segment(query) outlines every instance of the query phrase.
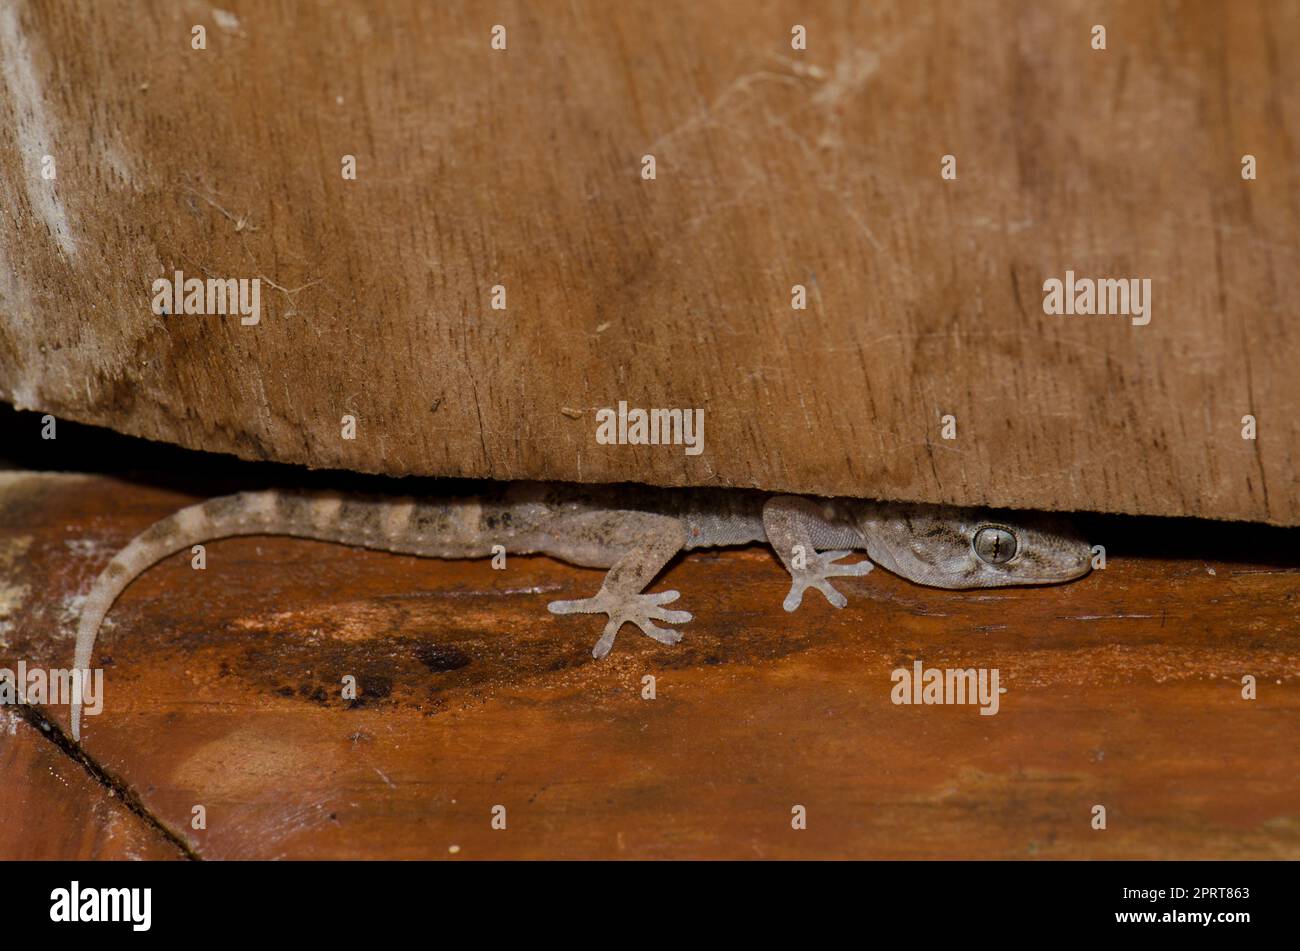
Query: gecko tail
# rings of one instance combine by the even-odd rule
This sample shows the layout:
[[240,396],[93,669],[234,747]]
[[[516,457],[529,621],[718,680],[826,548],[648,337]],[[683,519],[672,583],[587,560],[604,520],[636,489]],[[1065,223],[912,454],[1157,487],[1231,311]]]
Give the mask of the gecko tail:
[[122,592],[142,573],[162,559],[199,543],[235,535],[276,533],[281,528],[277,507],[278,493],[268,491],[243,493],[213,499],[182,509],[159,521],[136,537],[114,557],[98,576],[85,600],[77,630],[73,668],[81,681],[82,690],[74,694],[71,710],[71,727],[74,740],[80,741],[82,699],[91,674],[90,665],[98,632],[104,618]]
[[[476,532],[481,506],[473,499],[433,506],[417,504],[414,499],[339,495],[332,491],[266,491],[231,494],[185,508],[159,521],[136,537],[114,557],[95,581],[86,599],[78,625],[74,664],[83,689],[87,685],[95,642],[101,623],[116,600],[135,578],[164,558],[200,543],[241,535],[281,535],[401,551],[433,557],[476,557],[490,550]],[[73,737],[79,741],[82,709],[79,697],[74,697],[71,720]]]

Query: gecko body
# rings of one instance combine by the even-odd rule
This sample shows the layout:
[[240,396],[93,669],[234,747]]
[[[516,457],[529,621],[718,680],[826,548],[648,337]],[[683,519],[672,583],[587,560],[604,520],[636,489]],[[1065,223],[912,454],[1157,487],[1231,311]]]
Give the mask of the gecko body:
[[[678,598],[676,590],[646,594],[644,590],[679,551],[705,547],[727,547],[767,541],[793,578],[784,609],[797,610],[807,589],[816,588],[837,608],[848,602],[830,583],[832,577],[865,575],[875,563],[916,583],[951,589],[1058,583],[1083,576],[1090,568],[1090,548],[1065,522],[1050,516],[847,499],[820,499],[732,490],[510,483],[475,497],[427,499],[273,490],[234,494],[189,506],[157,522],[126,545],[100,573],[86,599],[77,630],[75,668],[88,676],[96,636],[105,615],[125,588],[154,563],[197,544],[240,535],[279,535],[306,538],[429,558],[456,559],[487,557],[498,544],[511,554],[546,554],[578,565],[609,569],[598,592],[590,598],[549,603],[552,614],[604,613],[609,619],[592,653],[598,660],[608,654],[620,629],[629,622],[660,643],[675,644],[682,635],[655,623],[682,624],[692,619],[689,613],[664,607]],[[869,559],[850,564],[837,563],[855,550],[865,551]],[[73,738],[80,739],[80,703],[72,708]]]

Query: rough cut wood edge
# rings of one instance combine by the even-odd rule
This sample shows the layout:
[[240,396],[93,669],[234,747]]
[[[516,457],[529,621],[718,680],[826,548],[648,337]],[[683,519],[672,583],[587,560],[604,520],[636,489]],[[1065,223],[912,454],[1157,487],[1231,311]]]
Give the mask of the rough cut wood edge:
[[[877,3],[815,9],[796,3],[503,4],[496,10],[399,0],[318,9],[227,0],[228,17],[179,3],[110,1],[92,4],[6,3],[0,13],[0,395],[18,406],[239,457],[393,474],[752,486],[810,493],[1300,523],[1300,337],[1293,314],[1300,267],[1300,59],[1279,53],[1300,45],[1300,8],[1294,3]],[[1152,323],[1043,316],[1040,286],[1069,268],[1081,275],[1151,277],[1155,291]],[[173,270],[267,281],[257,327],[218,317],[154,317],[150,282]],[[621,400],[640,406],[705,409],[706,452],[595,444],[593,411]],[[794,22],[808,26],[809,50],[794,54],[787,40]],[[508,24],[509,50],[488,50],[489,27]],[[958,156],[958,180],[939,179],[942,154]],[[792,284],[808,286],[808,310],[790,310]],[[193,23],[207,26],[208,51],[189,49]],[[487,306],[495,283],[508,286],[507,312]],[[1259,180],[1241,181],[1240,157],[1257,157]],[[1106,52],[1088,45],[1096,22],[1109,29]],[[638,177],[645,152],[659,161],[655,182]],[[939,438],[942,415],[957,417],[958,439]],[[342,155],[358,157],[357,181],[341,178]],[[1258,417],[1259,439],[1240,438],[1246,413]],[[344,414],[358,418],[357,439],[339,438]],[[56,180],[40,177],[43,155],[56,159]]]

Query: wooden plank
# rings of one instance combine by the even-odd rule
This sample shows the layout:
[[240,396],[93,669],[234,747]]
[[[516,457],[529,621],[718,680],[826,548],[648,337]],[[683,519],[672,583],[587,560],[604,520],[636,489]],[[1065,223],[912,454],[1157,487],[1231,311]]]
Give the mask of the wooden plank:
[[0,861],[94,859],[166,860],[182,858],[184,854],[127,807],[120,800],[10,708],[0,707],[0,850]]
[[[1069,586],[970,593],[922,589],[881,571],[838,583],[851,602],[842,612],[812,598],[793,616],[779,608],[788,586],[775,559],[763,548],[695,553],[675,563],[653,589],[677,588],[695,617],[674,649],[625,633],[605,663],[589,659],[597,621],[548,615],[546,601],[587,595],[601,576],[544,558],[511,558],[503,572],[483,562],[437,562],[288,539],[248,538],[212,543],[203,573],[177,555],[144,574],[111,612],[95,657],[107,673],[105,712],[87,720],[83,747],[203,857],[807,857],[1300,858],[1300,649],[1296,642],[1300,562],[1286,532],[1155,520],[1094,519],[1086,528],[1110,549],[1109,567]],[[10,635],[7,656],[70,663],[72,619],[66,610],[116,548],[156,518],[213,490],[195,478],[182,490],[107,478],[10,477],[0,510],[0,539],[28,538],[16,578],[33,596]],[[930,667],[997,667],[1008,690],[993,717],[970,706],[893,705],[891,671],[919,659]],[[359,677],[362,703],[342,701],[338,685],[346,672]],[[1241,699],[1242,674],[1258,678],[1258,700]],[[807,830],[790,829],[792,806],[808,808]],[[1093,805],[1108,807],[1107,830],[1090,828]],[[207,829],[189,829],[193,805],[206,806]],[[507,807],[507,830],[489,827],[494,805]],[[657,699],[641,699],[644,676],[657,677]],[[46,712],[66,726],[66,708]]]
[[[1300,60],[1300,6],[1293,2],[1082,3],[714,2],[432,4],[399,0],[330,6],[224,0],[225,14],[174,3],[109,0],[92,4],[6,4],[0,24],[0,395],[20,406],[190,446],[264,459],[393,474],[737,485],[856,496],[1299,523],[1300,339],[1292,314],[1300,257]],[[151,313],[152,280],[179,270],[191,276],[264,280],[262,322]],[[1041,287],[1064,274],[1152,280],[1152,321],[1045,315]],[[704,409],[706,451],[596,443],[595,410],[618,405]],[[808,50],[790,49],[793,24],[808,27]],[[508,27],[508,49],[488,48],[495,23]],[[793,284],[808,287],[808,310],[791,310]],[[957,158],[957,180],[940,179],[940,157]],[[194,24],[207,27],[207,50],[189,48]],[[507,310],[488,306],[495,284],[507,287]],[[654,182],[639,177],[645,153],[658,159]],[[1245,153],[1258,159],[1258,180],[1240,176]],[[1107,26],[1107,49],[1091,49],[1093,25]],[[1242,440],[1244,415],[1258,418],[1258,439]],[[342,178],[342,156],[357,157],[357,180]],[[956,440],[940,438],[943,415],[956,417]],[[57,180],[40,178],[43,155],[56,159]],[[341,439],[343,415],[359,421],[355,440]]]
[[[184,852],[125,804],[118,791],[102,782],[23,717],[20,708],[0,705],[0,856],[0,860],[103,859],[176,859]],[[49,517],[57,517],[57,502],[45,510],[47,487],[59,498],[86,483],[79,478],[0,472],[0,668],[13,672],[21,659],[33,666],[68,666],[61,643],[51,636],[68,617],[69,603],[52,591],[74,592],[86,579],[63,575],[69,566],[66,532],[38,515],[43,509]],[[34,567],[26,558],[34,546],[52,561]],[[33,585],[49,584],[45,597],[34,593]]]

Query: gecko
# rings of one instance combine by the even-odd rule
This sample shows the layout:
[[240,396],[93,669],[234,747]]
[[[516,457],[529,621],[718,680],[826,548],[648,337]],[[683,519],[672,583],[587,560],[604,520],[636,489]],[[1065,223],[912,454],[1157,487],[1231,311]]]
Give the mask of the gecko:
[[[830,579],[863,576],[876,564],[919,585],[956,589],[1061,583],[1088,574],[1092,549],[1064,520],[1052,515],[840,498],[816,498],[746,490],[545,483],[503,483],[478,496],[431,499],[288,490],[251,491],[215,498],[182,509],[152,525],[122,548],[99,574],[86,597],[77,628],[74,668],[87,678],[96,638],[105,615],[130,583],[158,561],[197,544],[234,536],[269,535],[300,537],[435,559],[481,559],[503,549],[510,554],[545,554],[579,566],[609,569],[592,598],[551,601],[547,607],[553,614],[604,614],[608,619],[591,655],[598,660],[609,654],[621,628],[629,623],[660,644],[675,645],[682,636],[673,626],[691,621],[691,613],[666,607],[680,597],[675,589],[648,594],[645,590],[679,551],[767,542],[792,577],[783,608],[790,613],[798,609],[807,590],[817,590],[837,609],[848,603]],[[72,733],[80,741],[81,704],[72,705]],[[843,563],[855,550],[867,553],[862,561]]]

